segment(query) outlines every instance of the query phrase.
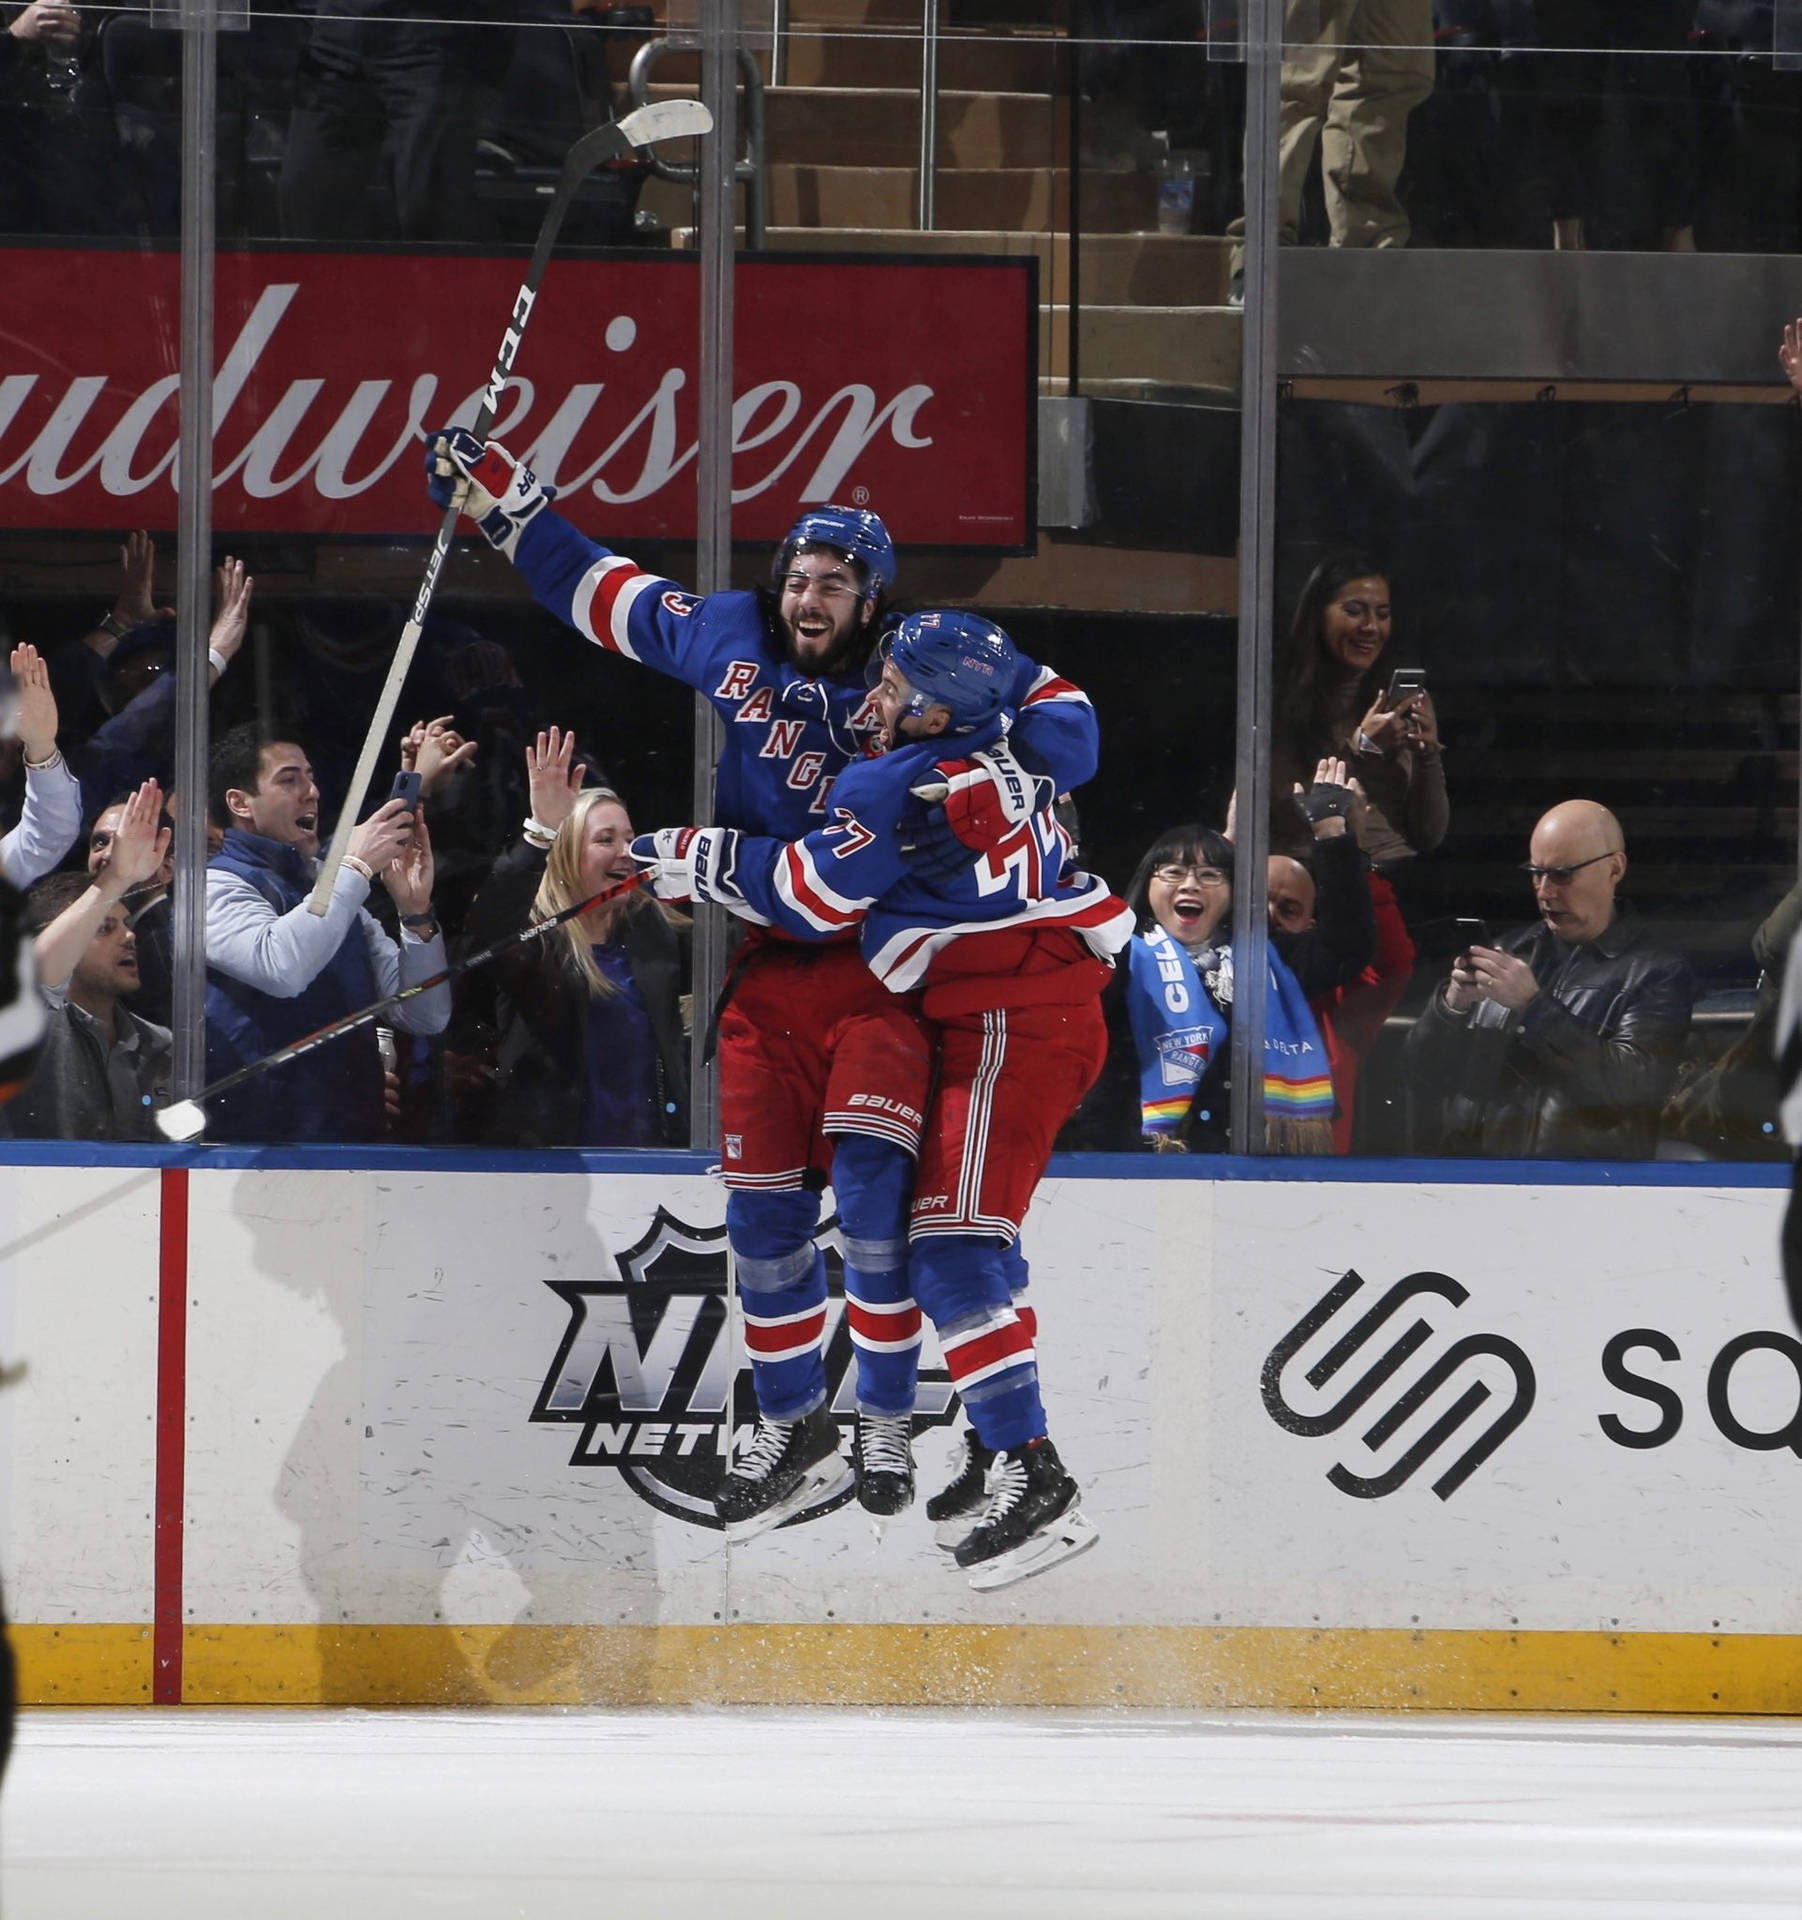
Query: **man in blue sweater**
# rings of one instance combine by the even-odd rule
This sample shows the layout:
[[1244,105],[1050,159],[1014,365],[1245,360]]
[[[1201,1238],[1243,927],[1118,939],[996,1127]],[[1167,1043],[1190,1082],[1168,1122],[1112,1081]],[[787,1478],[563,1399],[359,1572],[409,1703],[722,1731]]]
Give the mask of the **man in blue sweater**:
[[[207,873],[207,1078],[213,1081],[342,1016],[439,971],[446,965],[443,939],[432,910],[433,861],[425,821],[401,800],[389,800],[355,829],[326,914],[316,917],[306,908],[320,844],[319,792],[303,748],[247,725],[225,735],[213,749],[208,797],[226,836]],[[380,1140],[385,1132],[382,1068],[372,1027],[365,1027],[246,1084],[210,1107],[213,1137],[224,1140],[353,1143]],[[393,1024],[413,1034],[436,1034],[447,1026],[452,1001],[446,984],[397,1007]],[[363,905],[379,875],[396,904],[403,937],[398,948]]]

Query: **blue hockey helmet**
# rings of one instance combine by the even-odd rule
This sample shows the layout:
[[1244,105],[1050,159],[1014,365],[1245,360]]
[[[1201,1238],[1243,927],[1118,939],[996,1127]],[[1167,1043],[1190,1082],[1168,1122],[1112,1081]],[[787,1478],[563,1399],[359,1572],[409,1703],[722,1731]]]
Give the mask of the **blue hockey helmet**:
[[988,721],[1008,703],[1017,677],[1018,656],[1010,637],[997,625],[975,614],[954,609],[908,614],[881,639],[877,659],[892,662],[914,692],[905,712],[919,718],[933,705],[943,705],[952,714],[952,732],[968,732]]
[[774,577],[779,588],[798,550],[807,545],[821,545],[842,553],[862,570],[863,599],[872,601],[891,586],[897,575],[897,560],[894,545],[880,516],[867,510],[829,505],[804,513],[786,535],[777,552]]

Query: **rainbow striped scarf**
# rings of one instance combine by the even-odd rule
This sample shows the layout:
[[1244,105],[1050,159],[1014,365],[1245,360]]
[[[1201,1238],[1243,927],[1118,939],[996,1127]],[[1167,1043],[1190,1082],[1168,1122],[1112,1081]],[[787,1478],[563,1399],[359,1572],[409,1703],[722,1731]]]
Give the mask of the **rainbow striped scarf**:
[[[1227,1044],[1233,992],[1232,951],[1224,946],[1203,957],[1203,971],[1180,944],[1155,923],[1129,943],[1126,992],[1140,1071],[1141,1128],[1145,1134],[1178,1134],[1216,1051]],[[1264,1092],[1267,1146],[1272,1152],[1331,1152],[1330,1125],[1336,1108],[1326,1054],[1316,1022],[1296,979],[1279,955],[1270,949],[1264,1047]]]

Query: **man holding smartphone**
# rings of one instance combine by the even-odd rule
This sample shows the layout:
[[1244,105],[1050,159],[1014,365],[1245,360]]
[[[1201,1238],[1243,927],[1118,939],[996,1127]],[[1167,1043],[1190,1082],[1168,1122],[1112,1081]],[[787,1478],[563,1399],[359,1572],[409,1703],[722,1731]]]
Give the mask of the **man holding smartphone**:
[[1417,1147],[1427,1151],[1519,1157],[1622,1159],[1650,1157],[1657,1145],[1659,1115],[1671,1088],[1689,1025],[1695,986],[1686,961],[1652,947],[1615,900],[1628,863],[1620,824],[1607,809],[1589,800],[1570,800],[1553,807],[1534,828],[1526,867],[1539,911],[1538,923],[1493,945],[1473,932],[1409,1037],[1407,1062],[1416,1091]]
[[[342,1016],[444,969],[444,941],[432,909],[433,859],[423,813],[400,789],[354,831],[325,916],[307,909],[320,842],[319,791],[303,748],[247,725],[228,732],[213,748],[208,799],[227,832],[207,871],[207,1080],[219,1079]],[[211,1104],[208,1129],[217,1140],[359,1143],[386,1137],[382,1066],[374,1030],[365,1026]],[[417,1035],[443,1032],[451,1011],[450,988],[443,984],[395,1008],[393,1025]],[[378,876],[393,898],[403,932],[397,947],[363,905]]]

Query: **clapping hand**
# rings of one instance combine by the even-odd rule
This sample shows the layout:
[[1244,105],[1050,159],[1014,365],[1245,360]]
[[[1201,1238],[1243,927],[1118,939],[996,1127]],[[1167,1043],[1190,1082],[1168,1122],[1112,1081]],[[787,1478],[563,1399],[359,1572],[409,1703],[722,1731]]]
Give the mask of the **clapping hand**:
[[419,772],[422,796],[430,796],[446,775],[475,758],[478,743],[464,738],[450,725],[454,716],[444,715],[429,721],[416,721],[401,741],[401,762],[404,770]]

